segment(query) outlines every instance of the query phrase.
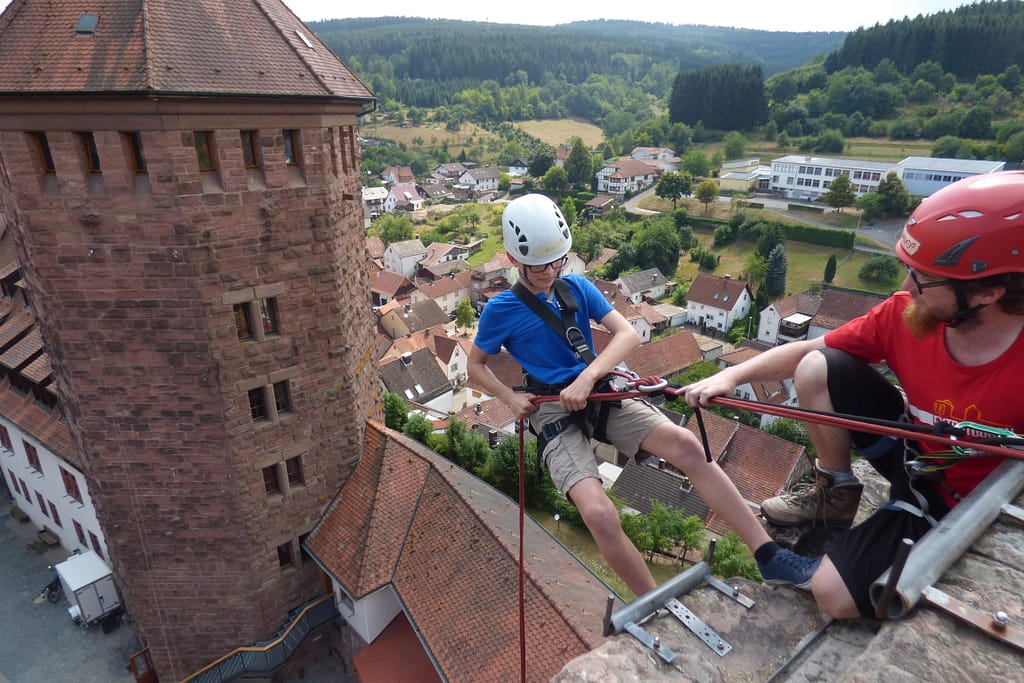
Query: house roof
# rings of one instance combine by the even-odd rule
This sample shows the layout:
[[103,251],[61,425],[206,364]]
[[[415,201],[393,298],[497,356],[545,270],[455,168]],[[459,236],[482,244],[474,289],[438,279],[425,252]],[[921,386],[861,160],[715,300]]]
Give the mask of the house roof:
[[468,175],[476,181],[495,179],[500,176],[500,168],[488,166],[486,167],[472,168],[463,173],[463,175]]
[[414,289],[414,285],[402,274],[391,271],[383,270],[371,275],[370,280],[370,291],[376,293],[387,296],[390,298],[396,298],[399,294],[406,293]]
[[376,236],[368,236],[366,242],[366,248],[371,259],[378,259],[382,258],[385,248],[386,248],[382,240]]
[[441,242],[434,242],[427,246],[425,254],[419,264],[422,267],[427,267],[439,262],[445,257],[454,252],[457,257],[466,252],[466,248],[457,245]]
[[410,240],[405,240],[394,242],[387,246],[387,250],[402,258],[412,256],[422,255],[427,251],[420,239],[415,238]]
[[656,173],[657,169],[641,160],[626,158],[613,162],[607,163],[604,168],[614,170],[610,177],[631,178],[629,177],[647,176]]
[[643,292],[658,287],[663,287],[667,285],[668,281],[656,267],[645,270],[620,276],[616,281],[622,285],[628,292],[632,293]]
[[631,459],[622,470],[611,489],[611,493],[624,501],[632,508],[644,514],[651,514],[653,500],[659,501],[674,509],[682,509],[687,516],[694,515],[703,520],[708,516],[709,508],[694,489],[690,489],[687,481],[681,476],[669,470],[662,470],[655,466],[637,464]]
[[[218,0],[67,0],[57,3],[14,0],[0,18],[0,92],[33,93],[65,93],[144,94],[148,96],[195,95],[213,96],[258,94],[371,101],[373,94],[281,0],[237,0],[228,4]],[[81,15],[94,14],[98,19],[93,33],[75,33]]]
[[588,271],[606,264],[617,254],[617,250],[611,248],[605,247],[601,251],[595,258],[588,262],[586,266]]
[[515,415],[501,400],[495,398],[487,400],[465,408],[455,416],[462,421],[470,428],[477,426],[501,430],[517,422]]
[[780,318],[785,318],[791,315],[798,313],[804,314],[812,316],[817,313],[822,301],[821,297],[812,294],[808,291],[804,291],[796,294],[792,294],[777,301],[772,304],[779,313]]
[[394,185],[390,188],[389,197],[393,196],[400,203],[419,201],[424,199],[420,193],[418,187],[413,183],[399,183]]
[[[387,586],[394,590],[425,648],[446,680],[469,682],[511,680],[519,678],[519,516],[515,501],[418,443],[371,420],[367,425],[363,457],[306,544],[323,568],[357,599]],[[566,662],[603,642],[603,617],[609,589],[528,516],[524,518],[525,601],[529,622],[526,634],[530,680],[550,680]]]
[[626,361],[630,369],[642,377],[663,377],[667,378],[684,370],[702,359],[702,355],[694,335],[689,331],[683,330],[678,333],[663,337],[642,345],[628,354]]
[[409,166],[389,166],[382,175],[383,177],[394,176],[396,180],[396,183],[411,183],[415,181],[415,175]]
[[866,313],[886,297],[882,295],[838,288],[824,288],[819,309],[812,319],[810,324],[829,330],[836,329],[847,322]]
[[426,403],[451,390],[451,386],[447,377],[438,364],[435,356],[429,348],[423,347],[411,352],[407,352],[398,358],[381,362],[379,368],[381,380],[389,391],[399,394],[409,401],[421,404]]
[[746,287],[747,283],[729,278],[718,277],[704,273],[699,273],[692,283],[687,295],[688,302],[701,304],[714,308],[725,310],[732,310]]

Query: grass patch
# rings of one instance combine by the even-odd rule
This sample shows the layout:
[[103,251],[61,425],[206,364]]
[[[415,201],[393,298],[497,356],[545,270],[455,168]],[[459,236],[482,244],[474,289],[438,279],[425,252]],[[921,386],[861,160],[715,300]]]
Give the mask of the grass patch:
[[569,119],[560,119],[558,120],[534,120],[518,122],[515,124],[525,132],[555,147],[562,143],[568,143],[572,136],[579,136],[589,149],[593,149],[605,141],[603,132],[599,127],[581,120]]
[[420,126],[403,127],[398,125],[377,123],[372,123],[360,126],[360,135],[395,142],[411,150],[425,152],[439,149],[447,145],[448,153],[455,159],[464,151],[468,158],[486,162],[489,148],[500,147],[503,143],[500,137],[474,124],[464,124],[459,131],[448,131],[443,124],[427,122]]

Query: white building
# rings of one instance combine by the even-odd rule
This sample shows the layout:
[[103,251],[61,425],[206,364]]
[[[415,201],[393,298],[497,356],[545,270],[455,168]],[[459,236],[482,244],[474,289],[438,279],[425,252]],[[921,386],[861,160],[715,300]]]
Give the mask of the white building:
[[721,277],[700,273],[693,282],[687,294],[687,323],[722,332],[728,331],[736,321],[743,319],[750,311],[752,297],[745,283],[726,277]]
[[945,186],[964,178],[976,175],[1001,171],[1005,169],[1006,162],[1000,161],[974,160],[921,157],[912,157],[904,158],[898,165],[898,174],[909,193],[913,195],[928,196]]
[[402,275],[410,280],[414,277],[419,263],[426,255],[426,249],[419,238],[391,243],[384,251],[383,260],[385,270]]
[[832,180],[842,175],[850,176],[852,190],[857,196],[877,190],[879,182],[891,171],[899,172],[896,164],[852,159],[807,156],[803,155],[789,155],[772,160],[771,167],[770,189],[781,194],[787,198],[803,200],[816,200],[827,192]]

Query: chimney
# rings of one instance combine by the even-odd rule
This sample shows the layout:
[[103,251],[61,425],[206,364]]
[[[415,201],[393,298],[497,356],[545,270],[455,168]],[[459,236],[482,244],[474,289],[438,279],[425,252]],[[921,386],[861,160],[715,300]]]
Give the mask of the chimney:
[[727,280],[731,280],[731,274],[727,273],[723,275],[723,278]]
[[477,403],[474,408],[475,414],[480,415],[482,412],[482,408],[480,403]]
[[402,353],[401,358],[402,364],[407,367],[411,365],[411,359],[412,353],[407,351]]

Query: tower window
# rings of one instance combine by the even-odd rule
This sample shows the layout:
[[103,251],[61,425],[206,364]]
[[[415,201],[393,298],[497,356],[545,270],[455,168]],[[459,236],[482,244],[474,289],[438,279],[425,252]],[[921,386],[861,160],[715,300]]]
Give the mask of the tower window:
[[92,174],[96,174],[101,173],[101,167],[100,160],[93,133],[88,132],[78,134],[84,157],[87,171]]
[[209,131],[194,132],[194,143],[201,172],[213,172],[217,170],[213,133]]
[[298,166],[301,162],[301,152],[299,131],[294,129],[286,129],[282,131],[285,151],[285,161],[288,166]]
[[30,134],[37,148],[37,154],[41,168],[45,174],[55,174],[55,168],[47,137],[44,132],[35,132]]
[[128,145],[130,159],[134,172],[138,175],[142,175],[148,173],[148,169],[145,156],[140,132],[131,132],[125,134]]
[[246,169],[254,169],[259,167],[260,163],[260,158],[258,144],[258,131],[252,130],[240,130],[241,143],[244,163]]

